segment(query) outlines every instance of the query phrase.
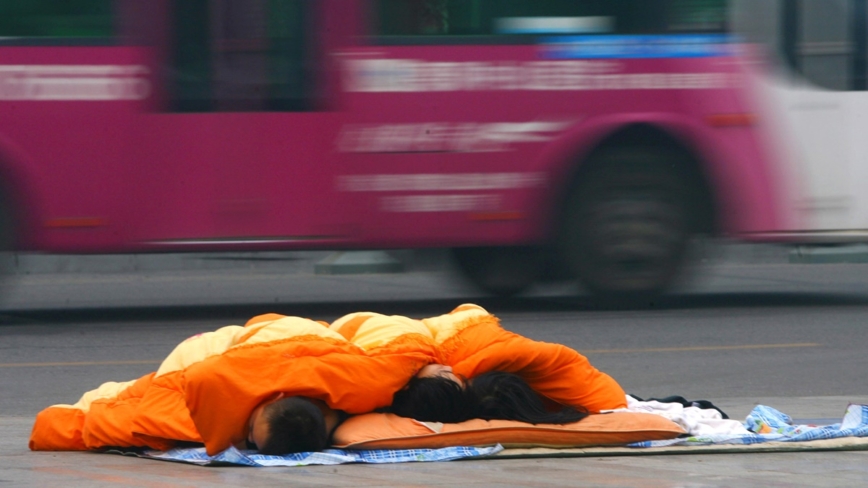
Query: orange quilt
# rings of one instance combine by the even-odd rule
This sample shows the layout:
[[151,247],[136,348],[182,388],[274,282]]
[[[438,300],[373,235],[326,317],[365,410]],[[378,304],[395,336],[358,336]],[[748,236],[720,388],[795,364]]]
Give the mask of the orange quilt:
[[355,344],[367,349],[401,331],[412,329],[421,334],[427,333],[438,347],[441,363],[452,366],[455,373],[469,379],[490,371],[503,371],[517,374],[527,381],[534,390],[549,399],[560,404],[586,408],[590,413],[626,407],[626,394],[619,384],[611,377],[595,368],[586,357],[563,345],[532,340],[503,329],[497,318],[478,305],[464,304],[445,315],[417,320],[399,316],[386,316],[368,312],[353,313],[337,320],[330,327]]
[[389,404],[395,391],[403,387],[420,368],[438,359],[436,348],[429,339],[404,334],[368,353],[329,329],[324,324],[307,319],[269,315],[252,320],[246,327],[232,326],[193,337],[182,343],[165,359],[158,371],[126,383],[107,383],[85,394],[75,405],[54,405],[37,414],[30,440],[31,450],[88,450],[106,447],[149,447],[162,450],[172,447],[176,441],[203,442],[211,456],[246,439],[247,419],[257,405],[274,394],[301,395],[322,400],[333,408],[353,413],[364,413]]

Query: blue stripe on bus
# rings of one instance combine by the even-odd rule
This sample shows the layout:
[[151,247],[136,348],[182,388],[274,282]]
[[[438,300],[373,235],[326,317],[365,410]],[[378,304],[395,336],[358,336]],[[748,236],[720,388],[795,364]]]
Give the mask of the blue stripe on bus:
[[568,36],[546,37],[541,40],[543,57],[551,59],[634,59],[715,57],[731,55],[733,51],[732,36],[721,34],[707,34],[705,35],[636,35]]

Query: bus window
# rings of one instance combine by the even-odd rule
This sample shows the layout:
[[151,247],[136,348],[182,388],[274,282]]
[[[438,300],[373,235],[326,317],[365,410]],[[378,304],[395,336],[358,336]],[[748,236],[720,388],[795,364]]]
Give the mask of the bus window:
[[[728,22],[732,32],[745,42],[768,47],[777,48],[782,47],[782,22],[783,16],[780,9],[780,0],[730,0],[731,6]],[[777,63],[783,54],[776,51],[763,53],[774,57]]]
[[82,38],[87,39],[110,38],[114,35],[113,22],[112,0],[69,0],[60,2],[55,0],[0,0],[0,41],[21,41],[25,43],[29,40],[41,43],[54,39],[61,43],[71,39]]
[[852,71],[852,34],[850,26],[852,16],[850,12],[851,0],[804,0],[798,3],[802,10],[798,13],[798,27],[796,55],[796,68],[809,80],[821,87],[837,90],[848,90],[851,85]]
[[868,55],[866,51],[866,0],[803,0],[795,1],[773,0],[733,0],[732,19],[732,30],[747,41],[770,47],[770,54],[775,62],[798,74],[817,87],[833,90],[865,90]]
[[477,42],[483,37],[508,36],[535,34],[610,34],[615,33],[638,34],[694,31],[698,32],[723,31],[726,14],[726,0],[720,0],[378,0],[376,10],[375,32],[386,39],[395,37],[446,38],[448,43],[470,35],[466,42]]
[[176,0],[174,4],[173,47],[170,75],[172,110],[184,112],[234,111],[303,111],[312,109],[311,24],[309,2],[305,0]]
[[669,4],[669,10],[667,30],[673,32],[722,32],[726,27],[727,0],[671,0]]

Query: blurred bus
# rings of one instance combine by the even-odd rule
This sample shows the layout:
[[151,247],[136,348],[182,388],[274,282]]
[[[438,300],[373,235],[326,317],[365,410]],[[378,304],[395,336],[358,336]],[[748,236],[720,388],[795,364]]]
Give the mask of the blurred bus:
[[[661,292],[675,280],[692,236],[706,234],[762,241],[843,240],[868,236],[868,198],[855,192],[859,181],[868,181],[864,152],[855,153],[859,108],[803,81],[757,81],[759,53],[732,41],[728,31],[734,17],[761,35],[783,35],[785,60],[846,90],[857,87],[832,76],[810,49],[811,24],[827,17],[801,8],[826,2],[728,2],[724,0],[148,0],[0,0],[0,172],[3,242],[17,250],[84,253],[304,249],[450,248],[464,272],[484,290],[512,294],[541,279],[578,278],[591,292],[616,297]],[[775,129],[784,126],[764,92],[809,114],[794,125],[806,146],[790,152]],[[853,82],[864,91],[865,50],[822,39],[817,50],[850,49]],[[774,11],[777,32],[766,30],[752,4]],[[839,1],[849,16],[859,7],[864,38],[864,1]],[[781,154],[817,156],[805,169]],[[829,155],[809,145],[821,139]],[[840,120],[836,106],[855,117]],[[792,33],[791,17],[805,25]]]
[[787,191],[786,201],[795,214],[794,226],[789,229],[777,229],[774,233],[800,242],[837,243],[868,240],[868,136],[868,36],[868,0],[731,0],[729,17],[732,32],[756,48],[759,87],[755,90],[756,108],[765,120],[772,148],[781,160],[779,185]]

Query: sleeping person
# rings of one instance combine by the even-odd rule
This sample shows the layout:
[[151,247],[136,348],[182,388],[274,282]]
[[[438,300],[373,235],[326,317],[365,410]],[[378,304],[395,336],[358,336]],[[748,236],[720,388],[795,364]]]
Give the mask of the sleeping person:
[[256,448],[276,455],[298,450],[321,450],[328,442],[328,435],[341,418],[341,412],[364,413],[389,405],[394,393],[404,386],[422,367],[439,359],[436,348],[428,337],[397,333],[393,344],[384,343],[372,353],[366,352],[320,322],[300,317],[263,316],[244,327],[230,326],[192,337],[181,343],[168,355],[157,371],[125,383],[109,382],[85,394],[74,405],[56,405],[46,408],[37,415],[29,443],[31,450],[93,450],[109,447],[144,447],[163,450],[188,443],[204,443],[208,454],[214,455],[232,446]]
[[[478,305],[464,304],[447,314],[418,321],[426,327],[439,350],[441,363],[427,366],[402,389],[396,392],[390,412],[424,421],[458,422],[472,418],[519,420],[535,423],[564,423],[577,420],[582,412],[592,413],[627,407],[626,393],[613,378],[592,366],[586,357],[565,345],[535,341],[503,329],[497,318]],[[404,323],[413,319],[362,312],[345,316],[332,323],[331,329],[364,348],[393,324]],[[541,409],[546,413],[550,411],[562,412],[562,418],[529,413]],[[550,421],[559,418],[564,421]]]
[[231,326],[190,338],[178,345],[155,372],[126,383],[107,383],[85,394],[75,405],[56,405],[39,412],[30,438],[31,450],[89,450],[110,447],[148,447],[162,451],[183,443],[203,443],[211,456],[231,446],[256,448],[270,454],[320,450],[328,445],[330,434],[346,414],[368,413],[391,405],[391,412],[424,420],[456,422],[476,417],[518,420],[534,423],[566,423],[581,419],[586,413],[626,406],[624,391],[612,378],[592,367],[585,357],[564,346],[534,341],[501,329],[498,319],[477,305],[462,305],[446,315],[421,320],[363,312],[343,317],[330,325],[301,318],[270,314],[254,317],[243,327]]

